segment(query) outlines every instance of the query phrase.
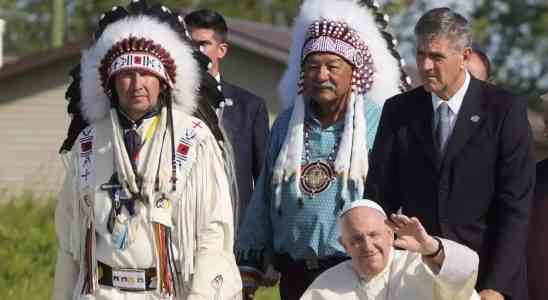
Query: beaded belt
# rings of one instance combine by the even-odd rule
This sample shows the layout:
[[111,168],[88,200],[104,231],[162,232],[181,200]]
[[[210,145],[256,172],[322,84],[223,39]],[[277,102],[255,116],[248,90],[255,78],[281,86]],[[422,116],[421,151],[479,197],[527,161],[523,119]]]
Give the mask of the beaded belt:
[[101,262],[98,262],[99,280],[99,284],[116,288],[123,291],[129,291],[134,292],[156,290],[156,268],[139,269],[125,268],[113,268]]

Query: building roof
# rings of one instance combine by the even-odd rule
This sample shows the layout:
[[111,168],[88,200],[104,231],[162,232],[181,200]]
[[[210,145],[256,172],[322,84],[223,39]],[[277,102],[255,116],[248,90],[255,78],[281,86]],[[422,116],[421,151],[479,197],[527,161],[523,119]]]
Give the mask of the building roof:
[[70,42],[61,47],[38,52],[29,55],[23,56],[8,60],[0,69],[0,80],[4,80],[30,71],[65,59],[79,55],[83,48],[88,44],[88,40],[82,40],[80,41]]
[[[229,29],[228,40],[233,45],[248,50],[257,54],[271,59],[281,63],[286,63],[288,57],[291,39],[291,34],[289,28],[285,27],[280,27],[249,21],[227,18]],[[62,47],[39,52],[24,56],[6,60],[4,65],[0,69],[0,80],[4,80],[53,63],[72,57],[80,55],[81,51],[89,44],[89,40],[81,40],[67,43]]]
[[265,56],[285,64],[287,61],[292,38],[290,29],[286,27],[274,26],[267,24],[241,20],[235,19],[227,19],[229,30],[228,38],[230,43]]

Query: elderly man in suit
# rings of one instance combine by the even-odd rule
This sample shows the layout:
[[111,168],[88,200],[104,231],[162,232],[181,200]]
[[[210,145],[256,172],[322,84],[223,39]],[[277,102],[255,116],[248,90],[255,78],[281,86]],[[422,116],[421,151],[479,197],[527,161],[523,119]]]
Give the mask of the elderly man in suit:
[[421,17],[415,28],[417,40],[417,67],[422,80],[422,86],[389,99],[384,106],[379,129],[372,152],[371,167],[365,191],[376,191],[374,196],[391,213],[401,209],[406,215],[417,216],[431,234],[454,240],[475,250],[481,256],[477,288],[482,299],[528,299],[527,291],[526,250],[530,204],[535,182],[535,168],[532,150],[532,136],[527,117],[527,105],[500,88],[473,78],[466,69],[465,63],[471,52],[471,39],[470,26],[465,18],[448,8],[436,8]]
[[269,132],[269,124],[267,108],[263,99],[240,87],[226,81],[221,75],[221,61],[226,55],[228,51],[227,34],[227,25],[223,17],[215,11],[205,9],[192,12],[185,16],[185,22],[189,29],[192,39],[198,43],[203,53],[211,59],[211,66],[208,72],[218,81],[218,87],[225,97],[224,101],[212,103],[217,112],[219,123],[226,132],[233,148],[237,188],[239,199],[236,226],[240,223],[252,193],[255,181],[259,176],[264,158],[266,142]]

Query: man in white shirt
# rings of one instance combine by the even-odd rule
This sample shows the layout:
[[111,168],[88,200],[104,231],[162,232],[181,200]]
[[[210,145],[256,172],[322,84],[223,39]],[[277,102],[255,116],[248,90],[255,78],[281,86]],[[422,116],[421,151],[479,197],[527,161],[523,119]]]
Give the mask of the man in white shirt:
[[[479,258],[473,250],[452,241],[430,236],[417,218],[392,214],[389,220],[383,209],[375,202],[368,200],[357,200],[342,212],[339,222],[341,227],[341,243],[352,258],[326,271],[306,291],[301,300],[338,299],[388,299],[425,300],[432,299],[443,300],[480,299],[474,288],[478,268]],[[398,238],[394,240],[394,232]]]

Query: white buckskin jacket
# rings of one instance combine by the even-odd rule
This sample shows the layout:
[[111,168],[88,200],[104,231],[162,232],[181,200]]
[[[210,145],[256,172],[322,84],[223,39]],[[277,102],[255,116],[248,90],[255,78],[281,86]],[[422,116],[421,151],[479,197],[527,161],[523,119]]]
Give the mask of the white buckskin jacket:
[[[67,176],[59,196],[55,217],[59,248],[53,299],[208,299],[241,299],[242,284],[233,253],[234,228],[229,188],[222,153],[214,137],[203,122],[182,112],[173,110],[175,147],[171,146],[170,130],[166,132],[166,109],[164,108],[159,116],[144,120],[138,129],[145,136],[149,135],[150,139],[143,147],[137,167],[138,173],[143,172],[143,192],[150,201],[139,201],[136,207],[138,218],[134,239],[128,247],[122,250],[116,247],[106,225],[112,202],[109,192],[102,189],[101,185],[107,182],[115,172],[127,173],[129,169],[126,150],[120,140],[121,130],[113,130],[119,123],[113,109],[107,117],[95,122],[81,133],[71,152],[66,154],[64,158],[67,163]],[[126,292],[98,284],[97,260],[116,268],[145,268],[158,267],[153,227],[153,222],[159,222],[171,227],[176,268],[180,272],[182,293],[176,296],[167,296],[161,294],[159,289],[147,292]],[[95,229],[90,245],[93,293],[81,293],[86,280],[86,233],[89,228]],[[175,156],[177,176],[176,191],[172,192],[170,180],[172,165],[172,149],[175,149]],[[157,205],[160,194],[167,194],[171,205]],[[155,174],[160,174],[160,191],[154,189]],[[127,174],[119,177],[121,181],[127,180]]]

